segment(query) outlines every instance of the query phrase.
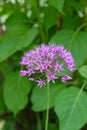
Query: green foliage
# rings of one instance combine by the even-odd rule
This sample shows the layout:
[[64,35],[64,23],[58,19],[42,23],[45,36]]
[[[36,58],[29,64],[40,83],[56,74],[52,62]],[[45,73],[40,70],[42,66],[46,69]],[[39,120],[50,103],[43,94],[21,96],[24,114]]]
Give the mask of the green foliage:
[[49,0],[49,3],[55,7],[56,9],[62,13],[63,12],[63,8],[65,0]]
[[10,111],[11,109],[14,113],[15,114],[20,110],[22,109],[27,105],[28,101],[28,94],[30,90],[31,87],[29,82],[27,78],[24,78],[20,77],[19,73],[13,73],[9,75],[6,80],[4,86],[4,99],[7,106]]
[[40,130],[45,129],[44,126],[45,118],[44,114],[46,110],[47,104],[47,86],[40,88],[35,84],[33,82],[29,83],[28,77],[24,78],[25,77],[20,77],[20,70],[24,67],[21,67],[20,62],[21,58],[26,51],[33,49],[37,46],[44,42],[47,44],[49,43],[52,44],[64,45],[72,54],[75,60],[76,68],[75,72],[62,71],[59,75],[61,76],[67,74],[71,75],[74,78],[70,81],[65,83],[61,83],[60,79],[54,84],[50,83],[50,99],[49,108],[50,112],[49,119],[49,130],[87,130],[87,84],[84,85],[87,79],[87,0],[24,0],[24,2],[21,0],[1,0],[0,3],[0,120],[5,122],[2,130]]
[[[32,109],[36,111],[41,111],[46,110],[47,102],[46,103],[47,95],[46,97],[47,93],[47,86],[44,86],[44,87],[40,89],[39,87],[35,87],[33,90],[31,98],[31,100],[33,104]],[[55,84],[50,84],[50,108],[54,106],[55,98],[57,97],[58,93],[60,93],[61,90],[65,88],[63,87],[65,86],[56,84],[54,85]]]
[[[30,27],[26,25],[26,20],[27,20],[24,14],[16,12],[14,13],[13,13],[10,17],[7,22],[7,31],[3,37],[1,38],[0,49],[1,54],[0,57],[0,62],[4,60],[9,57],[9,56],[13,54],[17,51],[23,48],[24,47],[26,47],[34,40],[38,33],[38,29],[34,27]],[[19,19],[23,19],[25,21],[23,21]],[[6,46],[6,43],[8,43],[8,46]],[[4,52],[3,50],[4,48]]]
[[3,124],[5,124],[3,128],[1,129],[4,130],[15,130],[15,123],[13,118],[8,118],[5,122],[4,120],[5,123]]
[[0,87],[0,114],[6,111],[6,107],[4,102],[2,93],[2,89]]
[[[49,8],[46,7],[42,8],[42,11],[44,15],[43,20],[44,26],[46,29],[47,30],[54,25],[57,24],[58,20],[58,14],[55,8],[51,6],[47,7]],[[50,14],[51,11],[51,15],[48,14]],[[49,16],[49,19],[48,17]]]
[[[35,28],[33,27],[29,29],[30,30],[26,32],[26,34],[19,36],[17,29],[15,32],[13,31],[8,32],[3,38],[1,41],[0,48],[1,55],[0,56],[0,61],[2,61],[9,57],[9,56],[13,54],[17,51],[23,48],[24,47],[28,46],[33,40],[36,36],[38,32],[39,31]],[[7,42],[9,43],[7,47],[6,45],[6,41]],[[17,28],[13,29],[14,30]],[[4,52],[3,50],[4,47]]]
[[60,130],[76,130],[81,128],[87,121],[87,117],[85,113],[87,113],[87,93],[83,92],[83,90],[78,90],[80,89],[73,87],[69,87],[71,88],[67,88],[64,90],[57,96],[55,104],[55,111],[57,114],[59,118],[60,122]]
[[57,126],[54,124],[50,123],[49,126],[49,130],[58,130]]
[[79,72],[83,77],[87,79],[87,65],[83,65],[83,66],[79,68]]

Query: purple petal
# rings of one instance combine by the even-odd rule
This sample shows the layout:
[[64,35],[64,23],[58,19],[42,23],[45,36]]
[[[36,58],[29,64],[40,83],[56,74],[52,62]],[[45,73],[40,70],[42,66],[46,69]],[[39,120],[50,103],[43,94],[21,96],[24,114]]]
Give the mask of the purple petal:
[[26,76],[27,75],[27,71],[25,70],[21,70],[20,72],[20,76]]

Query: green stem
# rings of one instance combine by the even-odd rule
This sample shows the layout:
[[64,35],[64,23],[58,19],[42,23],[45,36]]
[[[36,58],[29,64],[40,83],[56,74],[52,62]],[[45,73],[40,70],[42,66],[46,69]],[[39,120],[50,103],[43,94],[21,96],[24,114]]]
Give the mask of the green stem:
[[40,15],[39,5],[39,1],[37,0],[33,0],[33,6],[34,6],[37,17],[39,26],[40,33],[43,41],[44,42],[46,43],[46,36],[43,26],[42,21]]
[[81,29],[87,24],[85,23],[82,24],[82,25],[78,27],[74,34],[75,37]]
[[37,121],[37,130],[42,130],[42,124],[39,113],[36,113]]
[[47,106],[46,117],[45,126],[45,130],[48,130],[49,116],[49,83],[47,83]]
[[87,23],[83,23],[82,25],[78,27],[76,31],[74,33],[71,39],[69,44],[68,49],[70,49],[73,42],[76,37],[76,36],[79,32],[86,24]]
[[74,33],[72,38],[70,42],[71,44],[73,42],[76,36],[79,32],[86,24],[84,22],[82,25],[78,27],[76,31]]
[[87,83],[87,80],[85,80],[80,90],[81,91],[84,89]]

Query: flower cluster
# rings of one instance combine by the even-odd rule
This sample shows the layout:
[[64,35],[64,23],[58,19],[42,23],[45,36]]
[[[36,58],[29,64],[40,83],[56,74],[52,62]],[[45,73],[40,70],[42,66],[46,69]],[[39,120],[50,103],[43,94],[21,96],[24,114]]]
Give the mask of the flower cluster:
[[[53,81],[51,82],[55,83],[55,79],[61,78],[62,82],[66,82],[67,80],[71,80],[72,78],[68,75],[66,75],[60,76],[61,71],[70,70],[68,71],[73,71],[75,69],[75,65],[74,60],[70,52],[67,51],[64,47],[65,46],[52,45],[48,45],[42,44],[41,46],[37,47],[33,50],[28,51],[30,52],[25,53],[21,60],[21,64],[25,66],[25,70],[21,70],[20,73],[21,76],[26,76],[26,75],[30,76],[29,80],[34,81],[38,83],[38,87],[39,86],[41,87],[46,84],[46,80],[48,82]],[[37,73],[38,75],[40,75],[35,78],[34,79],[34,75]]]

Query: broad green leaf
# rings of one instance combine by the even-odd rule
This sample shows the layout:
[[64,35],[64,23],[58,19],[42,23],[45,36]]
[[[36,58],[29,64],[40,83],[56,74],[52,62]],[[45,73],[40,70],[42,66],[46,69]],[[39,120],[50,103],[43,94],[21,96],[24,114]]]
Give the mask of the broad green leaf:
[[60,124],[60,130],[77,130],[81,128],[86,122],[87,124],[87,114],[86,116],[87,110],[87,93],[83,92],[82,89],[78,90],[80,89],[73,87],[68,88],[64,89],[61,93],[58,94],[56,100],[54,108],[55,108],[55,111],[59,118]]
[[62,24],[62,28],[65,29],[70,29],[74,30],[78,28],[81,22],[81,18],[77,15],[64,15]]
[[[41,111],[46,110],[47,104],[46,100],[47,102],[47,95],[46,97],[47,93],[46,95],[47,91],[47,86],[45,86],[41,88],[40,88],[36,86],[33,90],[31,97],[31,101],[33,105],[32,108],[34,111]],[[50,99],[50,108],[53,107],[55,99],[58,93],[63,89],[64,89],[64,86],[55,84],[51,84],[50,87],[50,97],[49,95]]]
[[[19,15],[17,16],[13,15],[12,17],[8,19],[7,24],[7,30],[3,37],[0,40],[0,62],[1,62],[13,54],[17,51],[24,47],[26,47],[34,40],[38,33],[38,29],[34,27],[30,27],[26,25],[26,17],[25,19],[24,15]],[[22,20],[23,18],[24,22]]]
[[25,107],[28,102],[28,94],[30,90],[31,87],[29,81],[26,77],[20,77],[19,73],[13,73],[9,75],[8,76],[5,82],[4,87],[4,99],[7,106],[9,110],[13,111],[15,114]]
[[49,3],[53,6],[59,11],[62,13],[63,13],[63,9],[65,0],[49,0]]
[[38,29],[34,27],[31,27],[28,31],[27,30],[25,34],[20,36],[20,38],[19,49],[21,49],[21,45],[23,47],[27,47],[31,42],[32,44],[32,42],[38,34]]
[[77,32],[79,33],[69,30],[63,30],[53,36],[50,42],[57,43],[55,44],[63,45],[69,50],[70,50],[75,60],[76,65],[77,69],[81,64],[83,64],[84,61],[87,56],[87,42],[86,44],[87,38],[87,34],[84,32]]
[[87,65],[83,65],[83,66],[79,68],[79,73],[85,78],[87,78]]
[[[42,8],[42,12],[44,13],[43,22],[44,25],[46,29],[47,30],[54,25],[58,23],[58,13],[56,9],[54,7],[50,6],[48,8],[46,7]],[[51,15],[49,15],[50,13],[51,11]],[[48,19],[48,17],[49,17],[49,18]]]

